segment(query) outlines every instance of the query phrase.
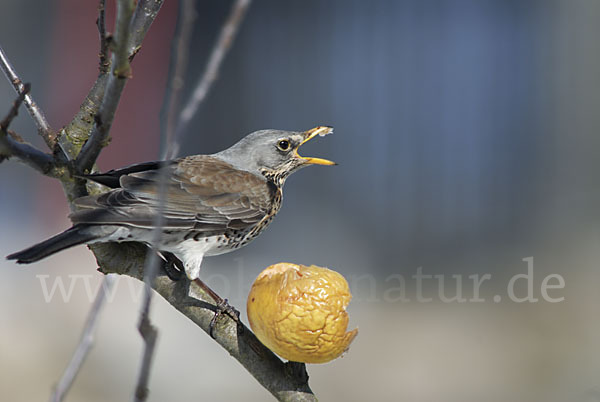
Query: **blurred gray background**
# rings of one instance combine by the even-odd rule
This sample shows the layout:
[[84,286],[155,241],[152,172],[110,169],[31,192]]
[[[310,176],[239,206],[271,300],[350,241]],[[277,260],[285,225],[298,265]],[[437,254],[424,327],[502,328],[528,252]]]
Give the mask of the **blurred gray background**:
[[[253,244],[235,253],[204,260],[203,278],[243,311],[251,282],[265,266],[281,261],[327,266],[345,275],[355,296],[349,308],[352,327],[360,326],[360,334],[345,357],[325,365],[309,365],[312,389],[324,400],[442,401],[600,401],[599,290],[600,112],[600,3],[596,0],[497,0],[297,1],[255,0],[214,87],[183,141],[184,154],[211,153],[229,146],[250,131],[266,128],[305,130],[318,125],[334,125],[335,134],[303,146],[303,154],[336,160],[340,166],[307,168],[287,181],[283,208],[271,227]],[[45,400],[71,356],[90,305],[82,277],[76,280],[69,302],[56,297],[46,304],[39,275],[49,275],[48,284],[60,277],[68,288],[75,275],[84,275],[95,292],[101,279],[90,251],[82,246],[25,268],[0,259],[0,399],[9,401]],[[0,43],[25,81],[33,84],[33,94],[56,129],[68,123],[97,75],[96,2],[3,0],[0,16]],[[153,317],[161,332],[150,385],[150,400],[265,400],[270,397],[244,370],[202,332],[158,298]],[[167,1],[136,60],[112,132],[113,142],[104,151],[98,164],[104,170],[157,158],[161,108],[176,17],[176,3]],[[131,398],[143,347],[136,330],[140,284],[123,278],[103,316],[94,348],[67,400],[105,401]],[[10,160],[0,165],[0,256],[18,250],[68,227],[67,206],[59,185]],[[199,1],[188,79],[190,88],[200,74],[231,1]],[[492,275],[480,290],[485,302],[442,303],[435,280],[425,291],[433,302],[417,303],[413,276],[420,266],[424,273],[444,275],[447,297],[457,292],[453,275],[461,275],[465,298],[473,297],[471,275]],[[533,287],[538,303],[515,303],[506,297],[510,277],[527,272],[526,257],[535,257]],[[566,286],[549,292],[565,301],[550,304],[540,296],[541,281],[549,274],[561,274]],[[43,148],[24,109],[12,129]],[[5,79],[0,81],[0,114],[7,112],[15,95]],[[398,276],[406,278],[406,301],[397,300]],[[528,290],[521,280],[516,289],[521,296]]]

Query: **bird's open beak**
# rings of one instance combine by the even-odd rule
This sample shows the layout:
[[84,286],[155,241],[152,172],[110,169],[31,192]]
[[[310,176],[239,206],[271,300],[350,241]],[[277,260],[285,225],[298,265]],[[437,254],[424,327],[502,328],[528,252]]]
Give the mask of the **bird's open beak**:
[[[305,138],[302,142],[298,147],[299,149],[302,145],[318,135],[319,136],[323,136],[333,133],[333,127],[323,126],[318,126],[303,133]],[[306,163],[310,164],[327,165],[338,165],[335,162],[328,160],[320,158],[310,157],[306,157],[300,156],[296,149],[296,154],[298,158],[302,159]]]

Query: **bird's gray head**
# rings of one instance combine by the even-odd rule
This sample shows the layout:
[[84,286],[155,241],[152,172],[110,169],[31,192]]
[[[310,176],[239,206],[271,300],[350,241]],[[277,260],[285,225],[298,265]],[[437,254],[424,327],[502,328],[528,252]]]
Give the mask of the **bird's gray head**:
[[333,132],[333,127],[319,126],[305,132],[299,132],[275,130],[270,129],[253,132],[229,148],[214,155],[239,168],[257,174],[266,176],[282,184],[291,173],[301,168],[312,164],[327,165],[334,165],[336,163],[325,159],[299,156],[298,150],[300,146],[318,135],[323,136]]

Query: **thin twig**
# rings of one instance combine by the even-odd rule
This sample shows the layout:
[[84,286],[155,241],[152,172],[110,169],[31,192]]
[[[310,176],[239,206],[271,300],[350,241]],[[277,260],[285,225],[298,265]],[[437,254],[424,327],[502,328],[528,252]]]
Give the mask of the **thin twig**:
[[29,92],[31,87],[29,83],[25,83],[23,86],[23,91],[19,93],[17,99],[13,103],[13,104],[5,118],[0,121],[0,131],[6,131],[14,118],[18,115],[18,111],[25,98]]
[[117,18],[113,42],[115,46],[112,53],[111,68],[103,99],[97,114],[94,116],[95,124],[88,139],[82,148],[75,162],[78,171],[83,172],[88,171],[94,164],[101,150],[107,143],[110,130],[119,101],[127,80],[131,76],[127,47],[130,33],[129,28],[134,9],[134,3],[130,0],[119,0],[117,4]]
[[[172,56],[172,76],[169,87],[170,91],[166,108],[166,122],[163,127],[161,159],[170,159],[178,153],[181,132],[189,120],[184,120],[183,114],[179,114],[179,119],[176,127],[175,114],[179,107],[181,91],[187,65],[189,43],[195,17],[195,13],[193,1],[187,0],[180,3],[178,35],[175,39],[176,44]],[[144,277],[145,289],[140,321],[139,329],[145,343],[143,358],[135,394],[135,402],[143,402],[148,394],[147,386],[149,379],[150,369],[157,333],[156,329],[151,325],[149,316],[152,297],[152,287],[158,271],[159,261],[157,254],[161,238],[164,221],[163,211],[165,207],[167,182],[169,177],[168,169],[161,169],[159,180],[159,208],[153,223],[152,246],[147,255],[144,267]],[[200,94],[196,94],[192,99],[190,108],[192,116],[205,98],[207,93],[218,74],[218,70],[249,4],[250,0],[238,0],[234,5],[230,16],[222,29],[221,34],[211,54],[210,60],[205,73],[199,84]]]
[[45,116],[33,99],[31,95],[25,92],[25,87],[9,60],[4,50],[0,46],[0,66],[7,78],[11,83],[18,94],[25,94],[24,101],[27,108],[38,129],[39,134],[45,141],[49,148],[53,150],[56,140],[56,134],[51,128]]
[[[163,212],[166,201],[166,185],[168,178],[168,169],[162,169],[159,179],[159,210],[153,223],[152,246],[147,256],[144,269],[145,292],[141,313],[139,329],[145,343],[143,358],[135,394],[135,401],[140,402],[145,400],[148,394],[147,384],[149,380],[150,368],[157,334],[156,330],[151,324],[149,315],[152,297],[152,285],[158,271],[157,247],[160,243],[164,221]],[[170,159],[176,154],[179,148],[179,137],[176,133],[175,114],[179,107],[181,91],[187,64],[189,43],[195,17],[194,2],[187,0],[180,3],[178,36],[174,39],[176,44],[173,52],[172,76],[170,84],[170,91],[167,104],[167,120],[162,133],[163,141],[163,149],[161,159]],[[222,33],[220,37],[227,37],[227,45],[223,40],[219,40],[216,45],[220,50],[213,50],[217,61],[210,63],[208,81],[213,82],[226,50],[234,35],[226,35]],[[245,3],[243,8],[247,7],[248,1],[236,2],[232,15],[237,15],[233,24],[231,16],[225,25],[231,27],[222,31],[236,31],[230,26],[239,24],[243,11],[235,11],[240,9],[240,3]],[[204,92],[208,91],[211,84],[205,85]],[[195,101],[198,106],[205,96]],[[177,125],[182,126],[181,116]]]
[[6,117],[0,121],[0,162],[13,156],[45,175],[53,176],[54,162],[53,157],[24,142],[20,136],[8,129],[13,119],[18,115],[18,111],[30,90],[30,84],[25,84],[22,92],[18,94],[18,98],[14,102]]
[[164,221],[164,212],[166,200],[166,193],[168,174],[167,168],[161,168],[159,175],[159,208],[157,214],[153,220],[153,228],[151,242],[151,246],[147,253],[144,265],[144,291],[139,323],[138,328],[145,345],[134,398],[134,402],[142,402],[146,400],[148,395],[148,387],[150,372],[158,331],[151,323],[150,316],[151,303],[153,294],[152,289],[159,267],[158,246],[160,243]]
[[105,0],[100,0],[99,4],[98,9],[99,14],[96,22],[99,34],[100,43],[99,60],[99,71],[101,75],[106,73],[109,71],[110,63],[108,56],[108,49],[109,51],[108,41],[105,24]]
[[230,48],[243,19],[252,0],[236,0],[227,19],[222,28],[219,36],[211,52],[207,65],[203,74],[199,80],[191,97],[179,116],[179,123],[176,131],[175,138],[179,137],[186,129],[189,123],[206,97],[213,84],[216,80],[222,63],[227,52]]
[[147,32],[157,15],[164,1],[165,0],[138,0],[134,16],[131,22],[130,29],[131,34],[129,37],[127,44],[127,50],[131,60],[139,51],[143,40]]
[[140,322],[138,326],[138,330],[142,336],[145,345],[140,372],[134,395],[134,401],[138,402],[142,402],[146,400],[149,393],[148,385],[149,381],[150,371],[154,354],[158,332],[156,328],[151,323],[148,312],[146,313],[142,313]]
[[[144,341],[145,347],[133,401],[142,402],[146,400],[149,392],[148,387],[150,372],[158,331],[151,323],[150,312],[153,292],[152,288],[159,269],[158,247],[160,243],[164,224],[164,212],[166,201],[166,191],[169,174],[167,169],[161,169],[159,176],[159,206],[157,215],[154,219],[151,246],[147,254],[144,266],[144,293],[138,329]],[[161,159],[167,159],[173,157],[173,149],[177,147],[174,136],[175,118],[175,113],[179,106],[181,90],[187,65],[189,43],[195,17],[195,12],[193,0],[183,0],[180,4],[178,23],[178,34],[174,40],[175,45],[172,56],[172,72],[169,88],[169,94],[167,104],[167,121],[161,133]]]
[[249,6],[251,2],[250,0],[236,0],[215,44],[204,72],[198,83],[190,100],[186,106],[182,111],[180,117],[182,125],[187,124],[195,114],[213,84],[217,78],[220,67],[225,56],[230,47]]
[[100,315],[103,306],[107,296],[115,281],[114,275],[105,275],[94,302],[89,312],[82,334],[80,341],[72,357],[61,378],[55,388],[50,400],[52,402],[61,402],[70,388],[76,376],[79,372],[93,344],[94,338],[94,334]]
[[0,162],[9,158],[14,157],[43,174],[52,177],[58,177],[59,173],[55,171],[55,164],[52,156],[41,151],[31,145],[26,143],[15,133],[9,130],[5,131],[0,131]]
[[194,0],[182,0],[180,3],[178,28],[176,36],[174,40],[173,52],[171,56],[171,62],[169,88],[167,92],[165,103],[164,125],[162,135],[164,143],[161,145],[165,151],[163,158],[170,159],[176,155],[178,146],[175,136],[178,119],[178,113],[180,109],[182,91],[184,87],[184,82],[188,63],[191,35],[193,31],[194,22],[197,15],[194,5]]

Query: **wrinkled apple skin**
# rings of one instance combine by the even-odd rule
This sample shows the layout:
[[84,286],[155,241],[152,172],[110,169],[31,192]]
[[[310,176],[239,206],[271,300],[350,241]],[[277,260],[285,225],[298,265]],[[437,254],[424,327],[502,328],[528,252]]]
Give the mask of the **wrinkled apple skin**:
[[315,266],[306,266],[290,263],[278,263],[267,268],[257,277],[248,296],[247,313],[251,327],[260,341],[281,357],[293,361],[309,363],[323,363],[333,360],[345,352],[358,332],[358,328],[346,333],[348,322],[348,315],[345,309],[350,301],[351,296],[347,282],[341,274],[328,269]]

